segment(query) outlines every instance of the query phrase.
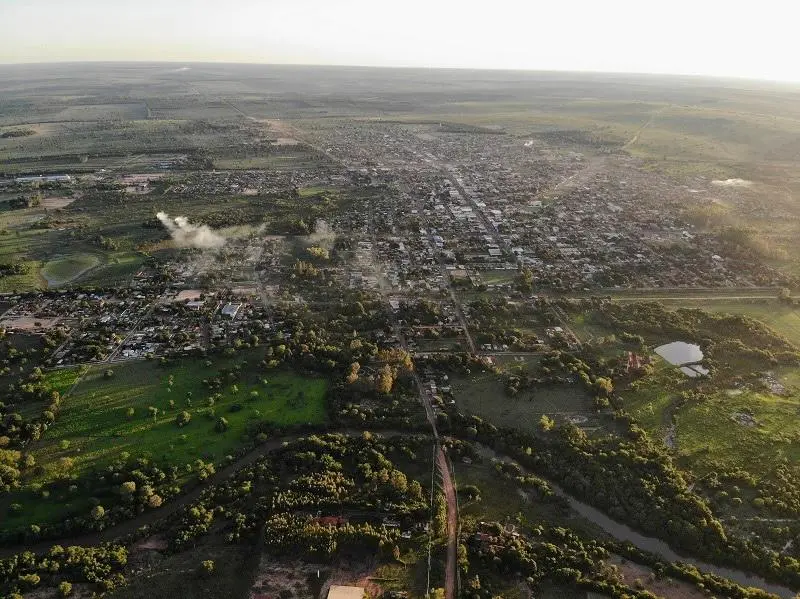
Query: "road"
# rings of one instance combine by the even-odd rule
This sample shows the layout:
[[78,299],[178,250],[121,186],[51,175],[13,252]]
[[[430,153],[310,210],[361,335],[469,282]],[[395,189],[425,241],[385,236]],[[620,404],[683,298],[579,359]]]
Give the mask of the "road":
[[437,454],[437,465],[442,477],[442,482],[447,508],[447,558],[445,574],[445,589],[446,599],[455,599],[455,594],[457,574],[456,567],[458,522],[457,521],[457,505],[454,485],[445,454],[439,446]]

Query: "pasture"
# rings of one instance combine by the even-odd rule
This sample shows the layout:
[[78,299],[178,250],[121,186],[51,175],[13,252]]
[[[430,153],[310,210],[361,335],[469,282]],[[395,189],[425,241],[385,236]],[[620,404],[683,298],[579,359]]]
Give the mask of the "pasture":
[[[34,451],[37,462],[45,466],[40,478],[43,482],[57,475],[59,458],[70,457],[76,474],[112,462],[124,452],[167,465],[180,465],[199,457],[216,462],[241,444],[249,424],[267,422],[277,425],[320,423],[325,420],[324,399],[328,383],[323,379],[309,378],[282,371],[256,372],[252,369],[245,370],[240,379],[217,391],[223,395],[211,404],[209,398],[214,393],[203,386],[203,380],[214,375],[218,369],[235,365],[235,359],[218,360],[210,367],[200,361],[185,361],[165,369],[150,361],[132,362],[110,366],[114,374],[106,376],[107,366],[94,367],[63,404],[56,423]],[[184,410],[190,413],[192,421],[180,428],[175,424],[176,416]],[[224,417],[230,424],[224,434],[214,431],[217,417]],[[150,407],[159,410],[154,417]]]
[[558,422],[564,422],[574,417],[580,420],[587,419],[584,424],[588,426],[597,426],[599,422],[591,404],[591,399],[581,386],[575,385],[555,385],[539,387],[532,390],[522,390],[514,398],[507,395],[500,380],[493,374],[481,373],[467,378],[453,378],[451,385],[456,404],[459,410],[480,416],[498,426],[516,428],[524,432],[533,433],[538,432],[540,419],[544,415],[554,418]]
[[62,286],[78,278],[82,275],[100,264],[101,260],[97,255],[86,253],[75,253],[60,257],[55,258],[45,263],[41,270],[42,275],[48,283],[48,287],[53,288]]
[[771,475],[774,466],[785,461],[795,466],[800,460],[800,444],[798,440],[796,419],[800,405],[800,398],[796,390],[788,396],[775,395],[765,391],[747,390],[738,395],[723,391],[690,403],[676,412],[677,449],[680,460],[688,465],[696,475],[703,475],[713,471],[740,469],[749,473],[758,480]]
[[[49,483],[66,478],[80,481],[94,472],[120,460],[145,458],[162,467],[188,465],[198,459],[216,464],[249,440],[248,427],[264,423],[279,426],[323,423],[326,418],[325,400],[328,384],[325,379],[304,376],[281,370],[258,371],[255,367],[243,367],[239,378],[212,392],[203,384],[203,380],[245,362],[240,357],[217,359],[209,366],[201,360],[186,361],[164,368],[151,361],[130,362],[108,366],[92,367],[63,401],[56,422],[30,450],[38,466],[24,482],[21,490],[8,495],[0,505],[7,526],[11,529],[34,523],[56,522],[70,513],[85,512],[90,506],[90,498],[84,494],[59,491],[57,495],[39,496]],[[47,372],[46,377],[52,388],[64,394],[84,371],[69,369]],[[186,410],[191,420],[179,428],[175,417]],[[27,508],[22,512],[7,511],[11,503],[21,503]],[[221,432],[216,424],[221,416],[227,421],[227,428]],[[255,364],[257,356],[253,351],[249,356]],[[216,393],[215,402],[208,401]]]

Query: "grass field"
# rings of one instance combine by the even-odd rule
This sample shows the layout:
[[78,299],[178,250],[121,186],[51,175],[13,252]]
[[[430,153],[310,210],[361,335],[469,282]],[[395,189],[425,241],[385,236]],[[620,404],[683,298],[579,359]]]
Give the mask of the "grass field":
[[[44,465],[43,481],[55,475],[55,462],[62,457],[72,457],[76,473],[112,462],[123,452],[146,457],[163,464],[182,464],[200,457],[215,462],[240,445],[248,424],[265,421],[280,425],[323,422],[325,418],[324,398],[328,384],[324,379],[307,378],[284,372],[254,373],[245,374],[240,381],[223,389],[223,398],[214,405],[215,416],[223,416],[230,422],[226,433],[214,432],[214,418],[209,416],[207,398],[212,394],[202,385],[202,380],[214,374],[218,368],[233,365],[234,359],[217,362],[210,368],[200,361],[187,361],[166,369],[148,361],[115,365],[112,378],[105,378],[105,368],[98,367],[89,372],[68,399],[64,401],[57,423],[34,451],[38,463]],[[192,420],[181,429],[174,423],[176,415],[184,409],[190,412]],[[147,413],[150,406],[158,408],[159,414],[155,419]],[[187,406],[186,393],[192,392],[192,407]],[[240,411],[230,411],[234,404],[242,405]],[[259,392],[256,399],[250,397],[252,391]],[[128,416],[128,409],[133,409],[133,416]],[[170,408],[170,400],[176,403]]]
[[81,285],[92,285],[107,286],[127,282],[140,270],[144,259],[143,255],[137,252],[114,252],[109,258],[107,263],[100,265],[80,278]]
[[[678,453],[689,462],[696,473],[704,474],[721,466],[743,468],[758,478],[773,465],[787,459],[790,463],[796,463],[800,458],[800,446],[794,438],[797,428],[797,416],[800,403],[797,396],[785,397],[750,391],[737,396],[731,396],[722,391],[699,402],[692,402],[676,414]],[[733,413],[748,413],[756,420],[753,426],[738,423],[732,420]]]
[[48,283],[48,287],[53,288],[64,285],[78,278],[89,270],[99,265],[102,260],[97,255],[86,253],[76,253],[48,261],[42,268],[42,275]]
[[589,396],[578,386],[550,386],[521,392],[515,397],[507,396],[500,381],[493,374],[479,374],[466,379],[454,379],[451,384],[458,408],[485,418],[496,425],[511,427],[530,432],[538,431],[541,416],[546,414],[561,422],[572,416],[586,416],[589,426],[596,425],[596,416],[592,408]]
[[[262,422],[283,425],[323,422],[326,418],[325,403],[328,381],[283,371],[258,372],[244,368],[241,378],[219,390],[223,397],[214,403],[214,417],[209,414],[208,398],[211,394],[202,383],[203,379],[215,376],[218,371],[242,361],[240,357],[217,360],[209,367],[199,360],[182,362],[167,368],[145,361],[114,365],[112,377],[105,376],[106,367],[92,368],[63,402],[56,422],[30,451],[39,467],[31,478],[25,480],[23,489],[5,497],[0,506],[9,529],[57,521],[70,513],[85,512],[90,506],[90,498],[83,494],[59,495],[43,501],[36,490],[64,475],[78,479],[121,459],[124,453],[133,458],[147,458],[163,467],[190,463],[199,458],[216,463],[245,443],[248,425]],[[64,394],[73,384],[81,372],[73,369],[56,371],[46,374],[52,387]],[[176,415],[185,410],[191,414],[191,421],[181,428],[175,422]],[[214,425],[218,417],[225,417],[229,425],[225,432],[217,432]],[[26,509],[19,513],[7,512],[8,505],[15,502],[25,505]],[[155,418],[148,412],[151,405],[160,411]],[[187,391],[192,393],[192,407],[187,404]],[[70,458],[67,471],[61,458]],[[247,357],[257,363],[255,352]]]
[[634,417],[640,425],[655,439],[659,440],[663,439],[670,424],[668,410],[680,390],[691,381],[677,369],[659,358],[655,358],[656,369],[653,374],[639,382],[635,391],[617,389],[622,398],[624,409]]

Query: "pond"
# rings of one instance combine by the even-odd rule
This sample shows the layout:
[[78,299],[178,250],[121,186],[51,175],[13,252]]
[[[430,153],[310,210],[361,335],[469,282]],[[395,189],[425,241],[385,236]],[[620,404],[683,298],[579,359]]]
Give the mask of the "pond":
[[672,365],[680,366],[701,361],[704,357],[703,353],[698,345],[680,341],[676,341],[671,343],[662,345],[655,349],[655,353],[663,358]]

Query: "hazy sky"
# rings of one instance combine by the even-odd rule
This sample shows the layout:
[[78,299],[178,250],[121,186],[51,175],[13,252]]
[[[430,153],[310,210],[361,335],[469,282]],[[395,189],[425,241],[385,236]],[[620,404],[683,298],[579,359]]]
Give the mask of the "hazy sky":
[[143,60],[291,63],[609,71],[700,74],[800,81],[799,2],[795,0],[544,0],[195,0],[0,0],[0,63],[95,60]]

